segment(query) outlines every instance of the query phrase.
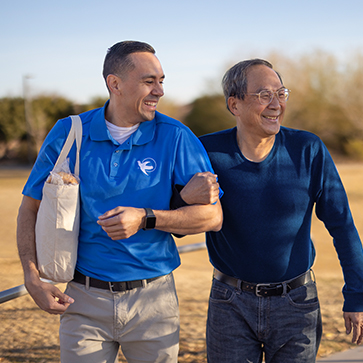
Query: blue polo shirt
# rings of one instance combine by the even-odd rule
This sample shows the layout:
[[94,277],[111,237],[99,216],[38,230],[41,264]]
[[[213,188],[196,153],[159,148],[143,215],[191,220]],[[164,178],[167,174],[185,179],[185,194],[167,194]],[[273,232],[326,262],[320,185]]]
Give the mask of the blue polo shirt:
[[[105,103],[104,107],[86,112],[80,115],[83,126],[83,135],[80,156],[80,180],[81,216],[77,268],[83,274],[106,281],[125,281],[150,278],[169,273],[180,265],[180,260],[174,240],[170,234],[159,230],[141,231],[127,239],[112,241],[97,223],[98,217],[106,212],[118,206],[147,207],[158,210],[168,210],[174,184],[185,185],[196,172],[213,171],[207,155],[201,143],[189,129],[178,121],[157,112],[153,121],[142,122],[137,130],[121,145],[111,137],[105,123]],[[41,201],[43,185],[54,165],[71,127],[71,118],[65,118],[57,122],[44,141],[38,157],[23,191],[25,195]],[[71,170],[74,170],[75,144],[69,154]]]

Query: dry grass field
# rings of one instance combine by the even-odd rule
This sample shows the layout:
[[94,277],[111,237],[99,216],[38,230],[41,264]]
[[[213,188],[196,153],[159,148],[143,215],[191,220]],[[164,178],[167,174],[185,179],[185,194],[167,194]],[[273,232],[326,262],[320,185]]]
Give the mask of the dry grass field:
[[[32,301],[28,295],[0,305],[0,362],[59,362],[59,349],[58,332],[59,318],[42,312]],[[206,362],[205,347],[205,327],[208,297],[211,280],[212,269],[208,261],[207,251],[204,250],[182,254],[182,266],[176,270],[175,274],[180,304],[181,318],[180,352],[179,363],[195,362]],[[341,290],[343,282],[339,264],[330,238],[321,222],[314,217],[312,232],[317,251],[317,260],[314,268],[317,280],[322,309],[324,328],[323,339],[319,353],[320,357],[351,348],[350,337],[346,337],[342,315],[342,301]],[[22,284],[23,280],[21,268],[17,254],[15,238],[15,228],[17,212],[21,199],[21,192],[28,171],[17,169],[0,169],[0,291]],[[357,227],[362,236],[363,230],[363,164],[339,164],[338,168],[346,188]],[[176,242],[182,244],[199,242],[203,240],[203,234],[181,239]],[[119,362],[124,362],[120,354]]]

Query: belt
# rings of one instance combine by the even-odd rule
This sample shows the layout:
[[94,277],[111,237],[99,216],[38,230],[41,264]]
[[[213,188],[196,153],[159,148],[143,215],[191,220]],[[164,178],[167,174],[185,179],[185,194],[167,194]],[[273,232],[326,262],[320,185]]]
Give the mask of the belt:
[[118,282],[111,282],[100,280],[90,277],[84,275],[76,270],[72,281],[88,286],[101,289],[110,290],[112,293],[117,292],[123,292],[134,289],[140,287],[146,287],[147,284],[161,277],[161,276],[156,277],[148,279],[128,281]]
[[[214,270],[214,278],[221,282],[242,290],[254,293],[257,297],[281,296],[284,292],[287,293],[292,290],[304,285],[312,280],[311,274],[313,272],[310,270],[295,278],[290,280],[278,283],[260,283],[258,284],[246,282],[236,278],[227,275],[215,269]],[[286,289],[283,287],[286,286]]]

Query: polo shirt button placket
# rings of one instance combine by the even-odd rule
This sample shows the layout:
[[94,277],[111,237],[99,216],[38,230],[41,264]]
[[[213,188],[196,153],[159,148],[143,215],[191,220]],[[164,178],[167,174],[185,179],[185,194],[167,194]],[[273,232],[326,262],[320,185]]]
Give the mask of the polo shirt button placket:
[[112,151],[111,160],[111,168],[110,175],[111,177],[115,177],[118,173],[118,169],[120,164],[121,151],[123,151],[119,149]]
[[[116,161],[115,162],[114,160],[113,165],[116,169],[119,165],[120,164]],[[115,150],[115,154],[117,154],[121,153],[120,152],[120,149],[116,149],[118,150]],[[120,157],[117,155],[117,159],[118,158]]]

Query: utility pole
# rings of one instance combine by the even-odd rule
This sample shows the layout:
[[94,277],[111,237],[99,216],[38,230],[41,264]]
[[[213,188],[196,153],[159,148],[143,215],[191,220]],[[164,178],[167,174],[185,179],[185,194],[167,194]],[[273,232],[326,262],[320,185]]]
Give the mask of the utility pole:
[[29,88],[28,80],[33,77],[29,75],[23,75],[22,79],[23,89],[24,106],[27,137],[28,160],[29,164],[32,165],[35,159],[34,146],[34,129],[33,124],[31,104]]

